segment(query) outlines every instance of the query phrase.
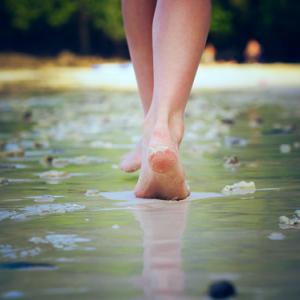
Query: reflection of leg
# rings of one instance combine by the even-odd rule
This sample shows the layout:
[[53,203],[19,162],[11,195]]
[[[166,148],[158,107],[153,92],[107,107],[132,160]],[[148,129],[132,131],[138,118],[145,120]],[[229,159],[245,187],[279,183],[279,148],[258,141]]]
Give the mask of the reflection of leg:
[[185,225],[186,213],[188,202],[182,202],[172,205],[158,205],[157,209],[142,208],[138,208],[136,212],[136,217],[139,221],[144,233],[144,260],[143,283],[145,293],[149,299],[182,299],[184,287],[184,276],[181,267],[181,240]]
[[[151,104],[153,89],[153,69],[152,46],[152,25],[156,1],[157,0],[123,0],[122,3],[123,16],[126,34],[131,58],[134,68],[137,80],[140,95],[142,102],[144,113],[146,115]],[[136,149],[125,156],[121,163],[121,167],[124,171],[131,172],[140,168],[141,160],[141,143],[139,143]]]
[[153,100],[145,121],[142,157],[142,171],[135,192],[138,197],[156,197],[166,199],[182,199],[189,195],[185,185],[185,179],[183,169],[179,159],[178,150],[183,134],[183,115],[203,48],[206,40],[210,17],[210,0],[159,0],[156,6],[153,24],[153,51],[154,81]]

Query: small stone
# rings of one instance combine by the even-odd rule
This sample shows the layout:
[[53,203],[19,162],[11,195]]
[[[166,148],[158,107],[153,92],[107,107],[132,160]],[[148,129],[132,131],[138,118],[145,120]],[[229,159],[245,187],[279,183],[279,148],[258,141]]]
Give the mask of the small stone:
[[288,144],[284,144],[280,145],[280,151],[281,153],[286,154],[291,152],[291,146]]
[[54,159],[54,157],[50,155],[46,155],[48,156],[43,157],[40,161],[42,165],[47,166],[52,166],[52,163]]
[[248,140],[242,138],[230,136],[225,136],[224,138],[224,142],[225,146],[229,148],[235,146],[239,146],[244,147],[248,145]]
[[240,162],[237,156],[230,156],[225,159],[224,166],[227,169],[233,169],[240,166]]
[[250,193],[254,193],[256,191],[256,187],[254,182],[250,182],[242,181],[231,185],[227,185],[222,189],[222,193],[226,195],[237,195],[241,194],[241,195]]
[[279,232],[274,232],[272,233],[267,237],[271,240],[283,240],[285,239],[285,235]]
[[23,121],[28,123],[32,122],[32,112],[30,111],[25,111],[23,114]]
[[296,216],[294,216],[291,218],[289,218],[285,216],[280,216],[279,221],[280,224],[289,225],[291,225],[292,226],[300,223],[300,219]]
[[299,149],[300,147],[300,142],[295,142],[294,141],[293,146],[295,149]]
[[6,178],[0,178],[0,185],[5,185],[9,184],[9,180]]
[[92,197],[99,196],[99,191],[96,189],[89,189],[85,192],[85,196],[90,197]]
[[53,170],[49,170],[51,171],[44,172],[39,174],[40,178],[45,179],[59,179],[68,178],[69,176],[69,174],[65,172],[61,171]]
[[294,212],[297,217],[300,218],[300,210],[295,210],[295,212]]
[[280,224],[284,224],[289,225],[290,223],[290,219],[288,217],[284,216],[280,216],[279,218],[279,222]]
[[15,299],[22,298],[24,297],[24,293],[20,291],[15,290],[11,290],[13,291],[10,291],[3,293],[1,298],[4,299]]
[[222,281],[219,281],[212,284],[211,285],[208,292],[209,296],[213,299],[225,299],[229,297],[232,297],[236,295],[236,291],[234,285],[228,281],[224,281],[226,280]]

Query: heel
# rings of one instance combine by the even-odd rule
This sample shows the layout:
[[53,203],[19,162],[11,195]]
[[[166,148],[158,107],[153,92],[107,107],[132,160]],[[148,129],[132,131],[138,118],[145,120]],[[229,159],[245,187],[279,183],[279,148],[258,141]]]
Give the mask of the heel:
[[149,150],[150,154],[149,155],[149,164],[151,168],[154,172],[161,173],[165,173],[171,170],[176,163],[177,159],[177,158],[176,154],[167,147],[165,146],[158,146],[156,147],[151,147]]

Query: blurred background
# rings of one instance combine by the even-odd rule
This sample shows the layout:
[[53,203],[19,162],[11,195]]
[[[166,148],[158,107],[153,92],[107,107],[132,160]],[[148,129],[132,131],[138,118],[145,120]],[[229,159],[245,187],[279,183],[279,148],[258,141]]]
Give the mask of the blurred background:
[[[0,63],[2,67],[8,64],[36,63],[33,58],[59,57],[58,64],[76,64],[75,57],[79,55],[91,56],[106,59],[128,60],[129,56],[123,29],[120,5],[120,0],[0,0],[0,7]],[[208,45],[203,57],[205,64],[217,61],[254,62],[285,62],[294,63],[300,61],[300,53],[298,45],[298,39],[300,31],[299,21],[300,17],[300,2],[284,0],[214,0],[213,5],[213,14],[210,34],[208,40]]]

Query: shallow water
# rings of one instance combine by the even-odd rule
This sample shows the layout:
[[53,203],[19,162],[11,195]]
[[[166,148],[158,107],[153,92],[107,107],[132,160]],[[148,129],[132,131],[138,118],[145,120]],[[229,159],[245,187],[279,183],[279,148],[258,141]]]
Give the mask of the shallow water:
[[[65,299],[67,295],[75,299],[204,299],[209,285],[220,279],[226,279],[234,283],[240,299],[299,299],[300,263],[299,259],[300,233],[298,226],[281,230],[278,219],[281,215],[292,216],[294,211],[300,208],[300,120],[300,90],[279,90],[208,92],[191,96],[186,115],[186,135],[182,147],[182,155],[190,188],[193,193],[191,198],[180,202],[134,199],[132,191],[139,174],[124,174],[118,168],[119,157],[139,140],[141,118],[138,96],[133,93],[97,92],[52,94],[19,96],[1,96],[0,107],[1,144],[0,163],[1,190],[0,213],[0,299]],[[242,181],[255,181],[256,192],[222,196],[221,191],[224,187]],[[240,163],[225,163],[224,157],[237,156]]]

